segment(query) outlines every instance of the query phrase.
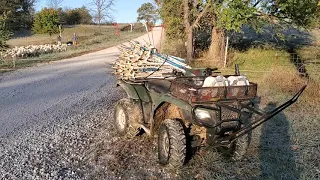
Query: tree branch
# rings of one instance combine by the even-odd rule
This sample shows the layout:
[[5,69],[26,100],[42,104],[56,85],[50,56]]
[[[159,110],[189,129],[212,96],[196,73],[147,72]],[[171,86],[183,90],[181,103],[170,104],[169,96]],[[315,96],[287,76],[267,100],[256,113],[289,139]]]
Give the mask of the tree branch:
[[252,6],[255,7],[260,4],[262,0],[259,0]]
[[189,21],[190,13],[189,4],[189,0],[185,0],[183,1],[184,17],[184,23],[187,30],[189,31],[189,30],[191,26]]
[[201,19],[206,13],[211,5],[210,2],[207,2],[206,6],[205,7],[200,14],[199,13],[196,19],[192,25],[192,27],[193,29],[196,25],[197,27],[197,25]]

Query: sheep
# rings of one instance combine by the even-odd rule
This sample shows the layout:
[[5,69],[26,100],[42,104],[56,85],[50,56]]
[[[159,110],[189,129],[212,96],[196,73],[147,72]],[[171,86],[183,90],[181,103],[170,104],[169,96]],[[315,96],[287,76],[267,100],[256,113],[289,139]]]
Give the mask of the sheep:
[[60,52],[67,51],[67,45],[65,44],[57,45],[49,44],[45,44],[43,45],[32,45],[17,47],[18,46],[13,47],[15,48],[9,49],[3,53],[2,52],[2,56],[3,58],[10,57],[14,58],[17,57],[23,57],[21,58],[27,57],[38,56],[42,54],[44,54],[56,52]]

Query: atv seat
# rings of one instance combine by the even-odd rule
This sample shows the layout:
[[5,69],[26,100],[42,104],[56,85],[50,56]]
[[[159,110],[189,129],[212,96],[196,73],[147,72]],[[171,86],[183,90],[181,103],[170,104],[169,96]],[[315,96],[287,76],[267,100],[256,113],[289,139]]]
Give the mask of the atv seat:
[[163,94],[169,93],[170,91],[171,82],[167,80],[151,80],[153,81],[148,81],[146,84],[147,89],[150,91],[152,90],[158,93]]

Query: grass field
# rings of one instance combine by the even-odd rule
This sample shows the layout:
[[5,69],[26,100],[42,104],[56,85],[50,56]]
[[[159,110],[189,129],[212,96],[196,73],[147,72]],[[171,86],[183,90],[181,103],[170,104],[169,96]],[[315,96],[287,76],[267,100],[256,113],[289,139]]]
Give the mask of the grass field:
[[[65,28],[63,29],[62,36],[62,44],[72,40],[73,33],[77,33],[78,37],[78,45],[68,47],[67,51],[58,53],[46,54],[40,55],[39,57],[35,57],[23,59],[20,59],[16,62],[14,62],[10,59],[0,63],[0,72],[4,72],[20,68],[34,65],[35,63],[50,62],[50,61],[68,58],[104,49],[135,38],[140,36],[145,33],[140,31],[132,32],[122,31],[120,38],[117,37],[115,27],[113,26],[102,26],[100,27],[92,25],[79,25]],[[8,40],[8,44],[12,47],[17,46],[34,45],[56,43],[56,41],[58,34],[50,36],[48,35],[31,35]]]

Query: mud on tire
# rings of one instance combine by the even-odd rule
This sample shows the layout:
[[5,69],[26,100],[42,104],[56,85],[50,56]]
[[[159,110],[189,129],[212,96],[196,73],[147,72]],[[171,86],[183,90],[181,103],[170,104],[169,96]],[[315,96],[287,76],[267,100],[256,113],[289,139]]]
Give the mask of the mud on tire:
[[138,123],[141,119],[142,118],[141,113],[139,113],[140,108],[129,99],[125,98],[120,100],[116,103],[114,110],[114,125],[116,129],[118,134],[121,136],[125,136],[130,138],[136,136],[139,132],[138,128]]
[[158,131],[158,155],[159,163],[163,165],[168,165],[171,167],[175,168],[183,166],[185,162],[186,158],[186,147],[187,149],[186,141],[186,137],[183,125],[179,121],[175,120],[167,119],[162,122]]
[[231,148],[230,147],[231,159],[234,161],[238,161],[243,159],[246,153],[250,143],[250,139],[248,134],[246,134],[244,135],[235,141]]

